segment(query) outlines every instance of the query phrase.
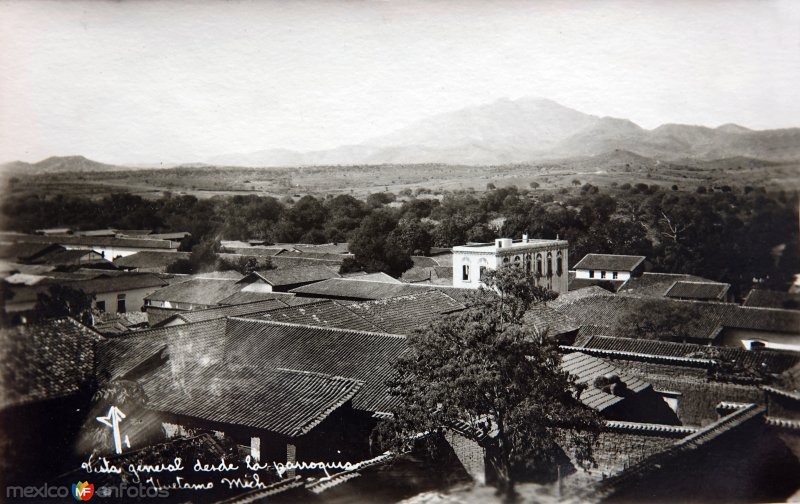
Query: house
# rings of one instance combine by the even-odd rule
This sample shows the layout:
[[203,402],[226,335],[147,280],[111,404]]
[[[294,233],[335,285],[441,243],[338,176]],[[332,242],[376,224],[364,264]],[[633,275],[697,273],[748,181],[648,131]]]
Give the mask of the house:
[[644,272],[640,275],[634,276],[625,281],[617,292],[621,294],[640,296],[663,297],[676,282],[685,282],[716,283],[714,281],[694,275],[653,272]]
[[178,247],[178,243],[162,240],[131,238],[119,238],[112,236],[81,236],[63,235],[51,236],[29,235],[5,235],[15,242],[47,244],[57,244],[67,249],[92,249],[109,261],[145,250],[157,250],[169,252],[176,252]]
[[346,427],[352,414],[352,398],[363,388],[363,382],[340,376],[282,368],[247,367],[219,364],[210,366],[185,366],[179,370],[167,365],[143,382],[148,409],[163,414],[165,431],[170,435],[178,435],[195,430],[214,431],[240,445],[248,446],[253,460],[295,462],[300,454],[304,460],[338,461],[349,456]]
[[95,295],[93,306],[97,311],[113,313],[124,313],[128,311],[141,311],[145,303],[145,298],[149,295],[168,284],[167,280],[152,274],[122,274],[115,272],[104,272],[81,278],[80,274],[72,277],[68,276],[63,278],[49,278],[38,282],[31,286],[14,287],[10,289],[11,297],[5,301],[5,313],[14,313],[28,311],[34,309],[39,294],[46,294],[52,285],[62,285],[81,290],[86,293]]
[[642,266],[646,258],[643,256],[619,255],[609,254],[586,254],[574,267],[575,274],[577,279],[614,280],[627,280],[641,272]]
[[509,238],[496,239],[494,243],[474,244],[453,247],[452,269],[453,287],[476,289],[482,285],[481,276],[486,269],[496,269],[501,266],[512,266],[521,268],[535,278],[536,284],[559,293],[568,291],[568,242],[563,240],[530,239],[524,234],[521,240],[513,240]]
[[578,325],[599,328],[606,335],[627,334],[637,329],[637,323],[642,320],[648,320],[668,325],[678,323],[663,335],[662,339],[676,339],[683,342],[744,348],[767,348],[800,351],[800,311],[745,307],[730,303],[714,303],[628,295],[613,295],[596,286],[564,295],[551,302],[550,306],[573,319]]

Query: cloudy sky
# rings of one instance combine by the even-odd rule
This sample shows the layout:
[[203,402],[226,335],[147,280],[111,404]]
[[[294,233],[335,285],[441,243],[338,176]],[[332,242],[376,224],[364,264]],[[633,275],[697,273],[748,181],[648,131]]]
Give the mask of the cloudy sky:
[[52,155],[81,154],[103,162],[144,163],[201,161],[215,155],[280,147],[299,150],[323,149],[357,142],[389,132],[430,115],[506,98],[545,97],[587,113],[628,118],[649,129],[668,122],[715,126],[731,122],[758,129],[800,126],[800,1],[635,1],[538,2],[400,1],[187,2],[175,1],[88,2],[0,1],[0,162],[16,159],[36,161]]

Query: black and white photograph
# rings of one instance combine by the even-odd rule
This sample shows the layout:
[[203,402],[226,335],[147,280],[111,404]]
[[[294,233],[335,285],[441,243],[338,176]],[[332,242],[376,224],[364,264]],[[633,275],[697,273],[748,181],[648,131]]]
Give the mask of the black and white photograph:
[[616,504],[800,502],[800,2],[792,0],[495,0],[0,0],[0,503],[349,504]]

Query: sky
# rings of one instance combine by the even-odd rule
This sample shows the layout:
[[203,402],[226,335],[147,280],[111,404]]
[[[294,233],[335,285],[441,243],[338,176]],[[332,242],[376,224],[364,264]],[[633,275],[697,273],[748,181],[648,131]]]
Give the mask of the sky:
[[172,163],[202,161],[216,155],[279,148],[307,151],[353,144],[385,134],[432,115],[506,98],[543,97],[589,114],[627,118],[648,129],[666,122],[715,126],[730,122],[756,129],[800,126],[800,1],[539,1],[535,2],[409,1],[187,1],[61,2],[0,0],[0,162],[19,160],[34,162],[55,155],[81,155],[108,163]]

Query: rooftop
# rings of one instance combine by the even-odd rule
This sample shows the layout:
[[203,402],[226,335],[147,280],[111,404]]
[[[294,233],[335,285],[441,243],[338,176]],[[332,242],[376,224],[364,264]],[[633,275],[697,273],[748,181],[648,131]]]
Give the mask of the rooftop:
[[276,287],[322,281],[327,279],[341,277],[334,268],[328,267],[324,265],[312,265],[291,268],[266,270],[258,272],[267,282]]
[[635,376],[629,375],[603,359],[580,352],[573,352],[562,355],[561,369],[566,372],[576,377],[576,383],[588,385],[586,389],[581,392],[579,399],[587,406],[597,410],[602,411],[624,400],[624,397],[608,393],[595,386],[595,380],[603,377],[616,376],[624,383],[628,390],[638,393],[648,388],[650,384]]
[[329,298],[366,300],[390,298],[418,293],[434,289],[439,290],[460,301],[460,296],[466,296],[472,294],[474,290],[432,285],[417,285],[413,284],[360,281],[355,278],[334,278],[292,289],[291,292],[301,295],[310,295]]
[[396,297],[350,304],[348,308],[354,312],[372,323],[383,331],[395,334],[408,334],[419,328],[423,327],[447,314],[463,310],[465,306],[443,292],[435,289],[413,294]]
[[207,367],[193,365],[177,371],[171,366],[163,366],[158,373],[143,383],[150,409],[188,416],[214,422],[239,425],[266,430],[290,437],[300,436],[309,432],[333,412],[353,398],[363,385],[363,382],[338,376],[287,369],[274,369],[255,367],[232,367],[217,365]]
[[475,243],[452,247],[454,252],[477,252],[494,253],[498,251],[503,251],[509,249],[521,249],[534,248],[538,246],[553,246],[564,247],[568,246],[568,242],[564,240],[542,239],[532,238],[518,240],[502,239],[506,241],[500,246],[498,246],[499,240],[489,243]]
[[222,300],[241,290],[244,286],[234,279],[192,278],[188,280],[173,284],[158,290],[149,295],[144,299],[152,301],[167,301],[175,303],[183,303],[210,306],[216,305]]
[[586,254],[574,267],[575,270],[582,269],[600,270],[611,271],[625,271],[630,272],[634,270],[646,259],[645,256],[617,255],[609,254]]
[[749,307],[775,308],[780,309],[792,309],[796,310],[800,309],[800,293],[793,293],[760,289],[752,289],[744,300],[743,305]]
[[405,337],[390,334],[319,327],[235,318],[228,318],[225,358],[230,364],[271,368],[287,368],[340,376],[364,382],[364,386],[353,400],[353,408],[371,412],[390,412],[398,400],[389,396],[385,383],[392,373],[392,363],[407,347]]
[[686,281],[675,281],[664,296],[672,298],[689,299],[715,301],[723,301],[731,285],[726,283]]
[[97,332],[69,317],[64,317],[27,325],[0,328],[0,391],[0,409],[31,402],[61,398],[87,390],[88,384],[94,375],[95,347],[103,339]]
[[371,331],[382,332],[382,328],[372,323],[352,310],[332,300],[316,300],[315,302],[298,306],[286,307],[261,314],[257,317],[249,317],[279,322],[302,324],[324,327],[332,327],[364,331]]
[[161,322],[159,325],[163,325],[174,319],[179,318],[187,323],[192,323],[199,322],[232,316],[249,316],[257,314],[287,307],[287,304],[278,299],[267,299],[259,301],[242,304],[229,305],[205,309],[186,311],[182,311],[171,317]]

